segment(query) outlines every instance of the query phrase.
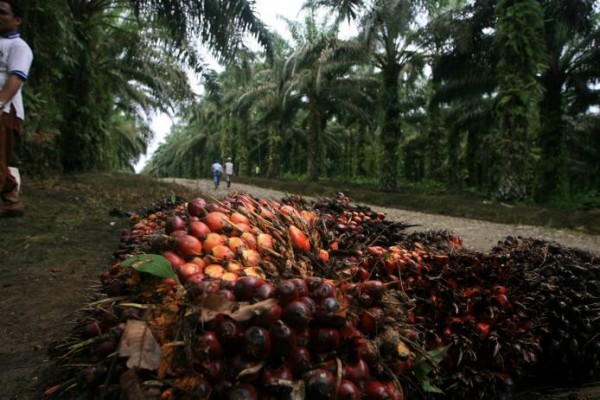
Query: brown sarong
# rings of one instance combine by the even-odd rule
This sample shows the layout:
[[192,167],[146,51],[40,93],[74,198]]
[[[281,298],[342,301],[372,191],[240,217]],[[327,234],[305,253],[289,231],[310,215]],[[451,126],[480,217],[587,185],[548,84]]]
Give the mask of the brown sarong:
[[11,109],[10,113],[2,113],[0,120],[0,193],[8,193],[13,191],[17,186],[17,182],[14,176],[13,177],[8,168],[11,161],[14,157],[14,146],[16,136],[22,134],[22,121],[17,117],[15,109],[11,104]]

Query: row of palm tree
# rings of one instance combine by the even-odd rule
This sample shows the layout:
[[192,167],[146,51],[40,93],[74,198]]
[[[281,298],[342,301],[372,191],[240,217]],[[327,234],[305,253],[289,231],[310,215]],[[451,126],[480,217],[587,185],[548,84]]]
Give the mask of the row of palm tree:
[[[408,181],[487,191],[505,200],[533,199],[540,202],[579,196],[595,197],[600,193],[600,138],[597,108],[600,58],[598,7],[590,0],[415,1],[395,0],[306,0],[304,20],[288,22],[291,41],[267,30],[254,14],[252,0],[79,0],[38,2],[27,0],[24,34],[37,55],[27,93],[30,112],[25,160],[42,170],[54,164],[65,171],[106,170],[130,170],[152,138],[146,121],[155,110],[177,114],[177,125],[146,166],[145,172],[162,176],[205,177],[214,158],[234,156],[241,175],[248,175],[257,164],[271,177],[289,176],[313,181],[321,178],[344,179],[375,184],[382,190],[394,190]],[[206,44],[226,68],[219,74],[209,69],[198,51],[197,41]],[[205,93],[196,96],[186,79],[190,71],[201,76]],[[357,37],[340,39],[339,27],[351,19],[358,27]],[[248,33],[257,38],[264,50],[257,54],[243,45]],[[318,17],[325,8],[330,18]]]

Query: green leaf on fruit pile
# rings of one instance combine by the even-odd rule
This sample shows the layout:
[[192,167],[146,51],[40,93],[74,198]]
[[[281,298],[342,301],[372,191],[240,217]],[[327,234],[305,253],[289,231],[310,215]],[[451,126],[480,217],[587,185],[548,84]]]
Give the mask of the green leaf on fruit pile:
[[416,361],[414,372],[417,379],[425,392],[438,393],[443,394],[443,391],[432,383],[432,379],[427,375],[431,372],[436,369],[438,364],[446,357],[449,346],[444,346],[432,350],[426,353],[428,355],[424,356],[418,357]]
[[178,277],[174,272],[169,261],[161,255],[153,254],[143,254],[141,255],[136,255],[129,258],[121,263],[124,266],[128,267],[130,266],[140,272],[144,272],[162,278],[171,278],[178,282]]

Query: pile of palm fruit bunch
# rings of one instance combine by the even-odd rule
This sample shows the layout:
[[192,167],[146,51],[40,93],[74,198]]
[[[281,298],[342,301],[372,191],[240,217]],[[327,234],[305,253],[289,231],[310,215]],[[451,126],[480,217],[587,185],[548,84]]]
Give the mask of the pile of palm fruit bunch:
[[591,253],[533,239],[508,238],[485,254],[464,249],[460,238],[446,231],[407,233],[408,224],[386,220],[385,214],[353,204],[345,195],[309,201],[293,196],[278,201],[234,193],[222,199],[163,202],[131,217],[131,228],[124,231],[112,264],[100,277],[101,285],[94,300],[84,307],[70,337],[55,347],[54,359],[62,374],[46,389],[45,398],[110,399],[458,399],[492,399],[508,397],[520,383],[551,377],[553,383],[595,379],[600,375],[600,337],[599,333],[600,261]]

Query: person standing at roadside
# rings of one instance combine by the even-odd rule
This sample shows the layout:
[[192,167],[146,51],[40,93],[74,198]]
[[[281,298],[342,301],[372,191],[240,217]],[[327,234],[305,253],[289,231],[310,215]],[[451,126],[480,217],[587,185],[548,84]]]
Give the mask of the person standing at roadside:
[[226,161],[225,166],[225,171],[227,186],[229,188],[231,184],[231,177],[233,176],[234,170],[234,165],[232,162],[232,160],[230,156]]
[[211,170],[213,174],[213,180],[215,189],[217,189],[220,183],[220,178],[223,172],[223,168],[218,159],[215,159],[215,160],[211,167]]
[[24,109],[21,91],[23,83],[27,80],[31,64],[33,60],[33,54],[30,47],[20,36],[18,29],[22,22],[23,16],[23,9],[15,0],[0,0],[0,191],[3,204],[0,210],[0,217],[9,217],[22,216],[24,212],[24,206],[20,199],[19,192],[19,186],[16,178],[9,169],[9,164],[14,157],[14,148],[15,138],[22,133],[22,122],[24,118]]

